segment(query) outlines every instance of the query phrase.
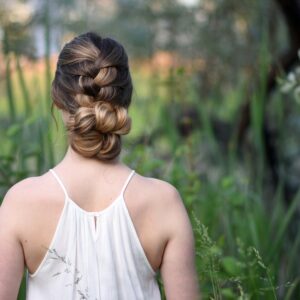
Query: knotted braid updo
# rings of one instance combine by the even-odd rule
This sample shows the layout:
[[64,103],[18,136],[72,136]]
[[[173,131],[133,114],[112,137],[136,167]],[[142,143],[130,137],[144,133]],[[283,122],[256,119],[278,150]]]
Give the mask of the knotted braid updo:
[[116,41],[110,38],[103,38],[93,32],[89,32],[78,36],[64,46],[58,58],[57,67],[54,79],[52,83],[52,89],[51,93],[54,104],[59,108],[68,112],[69,117],[66,123],[70,146],[78,153],[85,157],[96,158],[102,160],[111,160],[117,157],[121,151],[121,135],[125,135],[130,131],[131,125],[131,120],[128,114],[128,108],[131,102],[132,90],[132,83],[128,65],[128,58],[123,46]]

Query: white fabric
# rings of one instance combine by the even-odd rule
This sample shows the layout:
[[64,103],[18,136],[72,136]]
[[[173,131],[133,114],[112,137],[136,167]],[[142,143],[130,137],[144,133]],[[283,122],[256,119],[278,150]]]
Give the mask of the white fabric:
[[34,274],[27,273],[27,300],[81,300],[85,299],[98,300],[133,300],[137,299],[154,300],[161,299],[155,273],[150,264],[139,240],[124,199],[124,191],[134,173],[134,169],[129,175],[118,197],[104,210],[97,212],[88,212],[79,207],[75,202],[70,199],[62,182],[53,169],[49,169],[63,189],[65,196],[64,208],[61,213],[56,230],[45,256]]

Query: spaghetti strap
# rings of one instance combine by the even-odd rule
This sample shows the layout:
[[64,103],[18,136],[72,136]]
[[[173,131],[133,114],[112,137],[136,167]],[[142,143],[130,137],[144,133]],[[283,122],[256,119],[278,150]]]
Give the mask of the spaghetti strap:
[[53,169],[49,169],[49,170],[54,176],[57,181],[61,187],[63,191],[66,198],[69,198],[67,191],[61,180],[54,170]]
[[[53,169],[49,169],[54,176],[57,181],[61,187],[65,195],[65,197],[69,199],[69,196],[65,187],[62,181],[57,174]],[[124,196],[124,192],[130,180],[136,171],[134,170],[133,169],[127,178],[121,190],[120,195],[123,196]]]
[[124,184],[121,190],[121,193],[119,193],[123,196],[124,196],[124,192],[130,180],[134,174],[135,170],[132,170]]

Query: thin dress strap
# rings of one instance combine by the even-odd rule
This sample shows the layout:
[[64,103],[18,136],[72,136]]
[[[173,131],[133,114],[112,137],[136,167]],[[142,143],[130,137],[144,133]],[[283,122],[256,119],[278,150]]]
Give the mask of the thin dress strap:
[[61,187],[64,193],[66,198],[69,198],[67,191],[61,180],[54,170],[53,169],[49,169],[54,176],[57,181]]
[[123,186],[120,194],[123,196],[125,190],[130,180],[134,174],[135,170],[132,170],[128,177]]
[[[54,176],[61,187],[65,195],[65,197],[69,198],[67,191],[64,185],[61,180],[57,174],[53,169],[49,169]],[[134,174],[135,170],[132,170],[124,184],[121,190],[120,196],[121,195],[123,196],[125,190],[130,180]]]

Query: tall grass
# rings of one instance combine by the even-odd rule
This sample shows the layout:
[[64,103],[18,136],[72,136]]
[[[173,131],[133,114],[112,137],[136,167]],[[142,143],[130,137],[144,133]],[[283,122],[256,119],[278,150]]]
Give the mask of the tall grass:
[[5,57],[6,61],[6,86],[7,100],[10,116],[11,120],[14,121],[16,117],[16,113],[15,98],[14,98],[12,82],[11,75],[11,59],[10,55],[6,55]]

